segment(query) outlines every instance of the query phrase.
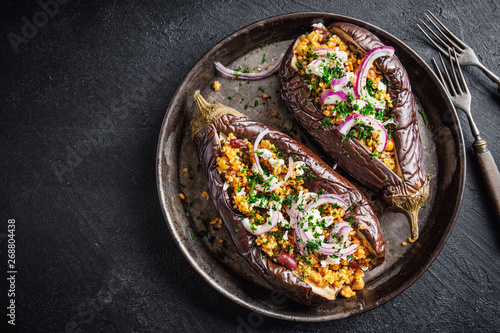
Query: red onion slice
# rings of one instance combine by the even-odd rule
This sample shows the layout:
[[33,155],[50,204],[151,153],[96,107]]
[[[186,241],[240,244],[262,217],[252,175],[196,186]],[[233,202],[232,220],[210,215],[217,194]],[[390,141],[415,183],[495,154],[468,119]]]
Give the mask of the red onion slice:
[[332,54],[336,51],[334,49],[328,48],[318,48],[314,50],[313,53],[318,55],[319,56],[323,56],[328,54],[326,53],[330,53]]
[[357,75],[355,87],[355,90],[358,97],[367,101],[374,105],[375,109],[385,109],[385,102],[379,101],[376,100],[367,93],[364,88],[366,85],[366,79],[371,66],[376,59],[380,57],[389,56],[394,56],[394,48],[389,46],[382,46],[373,49],[368,52],[362,60]]
[[275,63],[266,70],[258,73],[245,73],[238,71],[232,70],[224,66],[219,62],[214,63],[215,67],[223,76],[235,79],[246,80],[259,80],[268,77],[274,73],[279,69],[281,62],[284,56],[283,52]]
[[253,152],[256,166],[259,172],[262,176],[264,175],[263,170],[260,164],[258,155],[256,152],[261,141],[264,137],[266,134],[270,132],[270,130],[266,128],[265,130],[260,133],[259,134],[257,137],[253,146]]
[[328,53],[333,54],[335,55],[337,60],[342,64],[347,61],[348,57],[348,54],[344,51],[337,51],[333,49],[329,48],[318,48],[313,51],[313,53],[318,55],[319,56],[324,56],[328,54]]
[[349,223],[350,222],[343,221],[342,221],[335,223],[332,227],[331,234],[338,233],[340,233],[342,229],[347,228],[353,229],[352,228]]
[[342,256],[353,255],[351,254],[355,253],[358,246],[357,244],[353,244],[351,245],[346,247],[339,250],[337,253],[338,254]]
[[[306,205],[306,200],[309,199],[313,199],[317,198],[317,194],[313,192],[310,192],[302,194],[298,197],[297,201],[293,201],[290,207],[285,206],[286,211],[290,218],[290,225],[294,227],[295,227],[298,218],[301,211],[303,211]],[[299,208],[300,205],[302,205],[302,208]]]
[[334,91],[338,91],[346,85],[349,81],[348,77],[345,75],[346,76],[332,80],[331,84],[330,84],[332,88]]
[[[289,156],[289,165],[287,173],[283,180],[276,184],[263,186],[262,184],[256,184],[255,189],[262,192],[271,192],[280,187],[289,179],[294,169],[293,159]],[[256,167],[260,174],[264,176],[263,170],[260,164],[259,157],[256,151],[260,143],[266,134],[270,132],[270,129],[266,129],[259,134],[254,142],[253,151],[255,162]]]
[[348,238],[349,234],[352,229],[353,228],[349,226],[345,226],[341,228],[340,228],[337,235],[338,240],[343,244],[347,243]]
[[[320,253],[326,255],[346,256],[354,253],[359,245],[356,244],[352,244],[346,241],[347,242],[335,243],[326,243],[322,242],[319,246],[314,252]],[[309,253],[307,249],[307,242],[311,241],[315,242],[317,240],[301,228],[295,228],[294,239],[300,252],[305,255],[308,255]]]
[[280,210],[281,208],[276,205],[274,205],[275,210],[271,208],[268,213],[271,214],[270,221],[272,223],[266,223],[261,225],[255,226],[254,227],[252,231],[252,229],[249,218],[245,218],[241,220],[241,223],[244,228],[250,233],[254,235],[260,235],[266,233],[270,231],[276,227],[279,221],[280,217]]
[[307,249],[307,242],[310,241],[314,241],[314,238],[307,234],[306,233],[303,229],[299,227],[297,222],[297,226],[294,230],[294,239],[300,252],[305,255],[309,254],[309,252]]
[[[299,229],[294,229],[293,240],[299,250],[300,253],[305,254],[308,252],[305,249],[305,245],[302,238],[298,235],[299,231]],[[300,237],[300,241],[299,239]]]
[[[330,243],[325,243],[323,240],[315,251],[322,254],[344,256],[354,253],[358,246],[357,244],[353,244],[347,239],[352,228],[348,222],[342,221],[333,225],[329,239]],[[300,211],[297,215],[294,237],[295,241],[298,237],[300,240],[295,242],[300,252],[305,255],[308,255],[307,246],[307,242],[311,241],[315,242],[319,241],[314,237],[314,232],[311,230],[305,230],[310,228],[309,223],[305,222],[301,225],[298,221],[301,215]],[[347,210],[348,204],[344,199],[337,195],[333,194],[325,194],[314,200],[309,201],[304,210],[308,212],[317,207],[324,204],[334,204]],[[336,233],[338,237],[333,237]]]
[[258,191],[265,192],[271,192],[280,187],[288,180],[292,173],[294,169],[294,163],[292,157],[289,157],[289,164],[287,173],[284,178],[283,180],[276,184],[264,186],[260,184],[256,184],[255,187]]
[[357,124],[361,124],[372,127],[375,132],[379,134],[378,140],[378,144],[376,148],[377,152],[382,152],[386,147],[388,139],[388,135],[386,130],[381,122],[373,117],[368,115],[354,114],[345,118],[337,127],[337,128],[341,134],[346,135],[350,131],[353,126]]
[[335,242],[335,237],[343,243],[346,243],[350,232],[352,229],[348,222],[342,221],[335,224],[334,225],[331,230],[330,233],[329,241],[331,242]]
[[326,89],[321,93],[320,98],[320,102],[323,104],[338,104],[341,100],[347,101],[347,97],[344,91],[334,91],[331,89]]
[[307,211],[314,208],[324,204],[335,204],[340,207],[347,209],[348,207],[348,203],[341,197],[337,195],[333,194],[323,194],[316,200],[311,200],[305,208],[306,212]]

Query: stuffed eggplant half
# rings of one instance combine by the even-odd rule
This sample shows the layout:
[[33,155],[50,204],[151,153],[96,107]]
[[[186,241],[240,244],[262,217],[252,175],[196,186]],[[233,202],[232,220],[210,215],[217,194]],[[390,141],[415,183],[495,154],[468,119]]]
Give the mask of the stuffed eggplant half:
[[342,168],[363,184],[380,193],[386,203],[403,211],[409,217],[412,240],[418,239],[418,210],[429,195],[429,180],[424,168],[420,135],[412,91],[408,76],[403,66],[395,55],[392,47],[384,45],[377,37],[367,30],[349,23],[333,23],[327,28],[320,24],[315,24],[310,32],[299,37],[289,48],[281,64],[280,73],[281,95],[287,107],[299,123],[328,155],[332,157]]
[[207,181],[211,197],[240,254],[269,284],[289,298],[305,305],[315,305],[336,299],[338,293],[348,299],[364,287],[364,272],[382,263],[385,255],[385,245],[378,220],[364,195],[348,181],[336,173],[303,145],[275,129],[250,119],[233,109],[221,104],[209,104],[196,90],[194,97],[198,111],[191,123],[192,134]]

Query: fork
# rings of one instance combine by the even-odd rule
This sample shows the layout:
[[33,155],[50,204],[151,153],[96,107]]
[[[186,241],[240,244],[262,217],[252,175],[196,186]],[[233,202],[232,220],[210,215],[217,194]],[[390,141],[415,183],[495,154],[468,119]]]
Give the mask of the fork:
[[[452,48],[456,51],[459,64],[468,66],[469,65],[475,66],[479,68],[494,82],[498,85],[498,90],[500,93],[500,78],[488,69],[479,61],[473,49],[468,46],[457,37],[440,21],[437,18],[433,13],[427,10],[429,14],[433,17],[447,34],[442,31],[427,14],[424,14],[429,21],[434,26],[443,38],[442,38],[437,34],[422,20],[420,20],[422,23],[432,34],[439,42],[442,46],[438,45],[424,30],[421,26],[417,24],[418,27],[429,40],[443,55],[448,56],[447,48]],[[446,39],[446,42],[442,39]]]
[[[494,203],[496,210],[497,217],[500,218],[500,173],[491,153],[487,146],[487,142],[481,137],[478,129],[472,117],[471,110],[471,95],[458,62],[457,53],[453,49],[453,56],[450,48],[448,48],[447,55],[450,61],[450,65],[453,76],[453,81],[450,76],[441,55],[440,56],[442,66],[446,76],[447,82],[443,77],[439,68],[434,58],[432,60],[439,76],[441,82],[451,100],[456,108],[460,108],[466,113],[471,129],[473,135],[475,139],[473,146],[476,155],[489,192]],[[457,77],[455,67],[458,69],[459,77]]]

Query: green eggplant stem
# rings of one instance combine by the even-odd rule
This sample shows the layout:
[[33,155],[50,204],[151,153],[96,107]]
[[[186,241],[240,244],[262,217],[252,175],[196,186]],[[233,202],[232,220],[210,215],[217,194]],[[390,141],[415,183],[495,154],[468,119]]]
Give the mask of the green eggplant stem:
[[230,114],[239,117],[244,117],[244,115],[238,112],[232,108],[221,104],[222,103],[211,104],[201,95],[200,90],[196,90],[193,95],[194,100],[198,111],[194,118],[190,122],[192,134],[192,138],[205,127],[210,124],[217,120],[225,115]]
[[421,207],[429,195],[429,179],[416,193],[408,195],[395,194],[392,196],[392,200],[393,206],[397,208],[403,212],[407,216],[410,226],[411,232],[411,236],[412,240],[416,240],[419,236],[418,217],[418,212]]

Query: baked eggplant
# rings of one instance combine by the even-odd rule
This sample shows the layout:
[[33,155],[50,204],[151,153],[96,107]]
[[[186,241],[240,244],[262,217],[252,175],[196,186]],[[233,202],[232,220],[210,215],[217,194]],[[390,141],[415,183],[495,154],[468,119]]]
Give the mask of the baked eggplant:
[[299,124],[304,128],[325,153],[334,159],[340,167],[364,185],[378,192],[387,204],[404,212],[409,219],[412,239],[418,239],[418,211],[429,195],[429,178],[424,168],[416,108],[408,75],[392,48],[383,44],[376,36],[367,30],[350,23],[336,22],[327,28],[320,24],[314,25],[311,32],[300,37],[288,48],[280,67],[280,82],[282,99]]
[[237,111],[219,103],[210,105],[196,90],[194,97],[198,112],[190,122],[192,135],[208,185],[210,195],[239,253],[270,285],[290,299],[306,305],[315,305],[336,299],[338,293],[345,297],[351,297],[364,286],[363,277],[365,271],[381,264],[385,256],[385,245],[379,222],[366,197],[347,180],[336,173],[317,156],[300,143],[271,127],[250,119]]

